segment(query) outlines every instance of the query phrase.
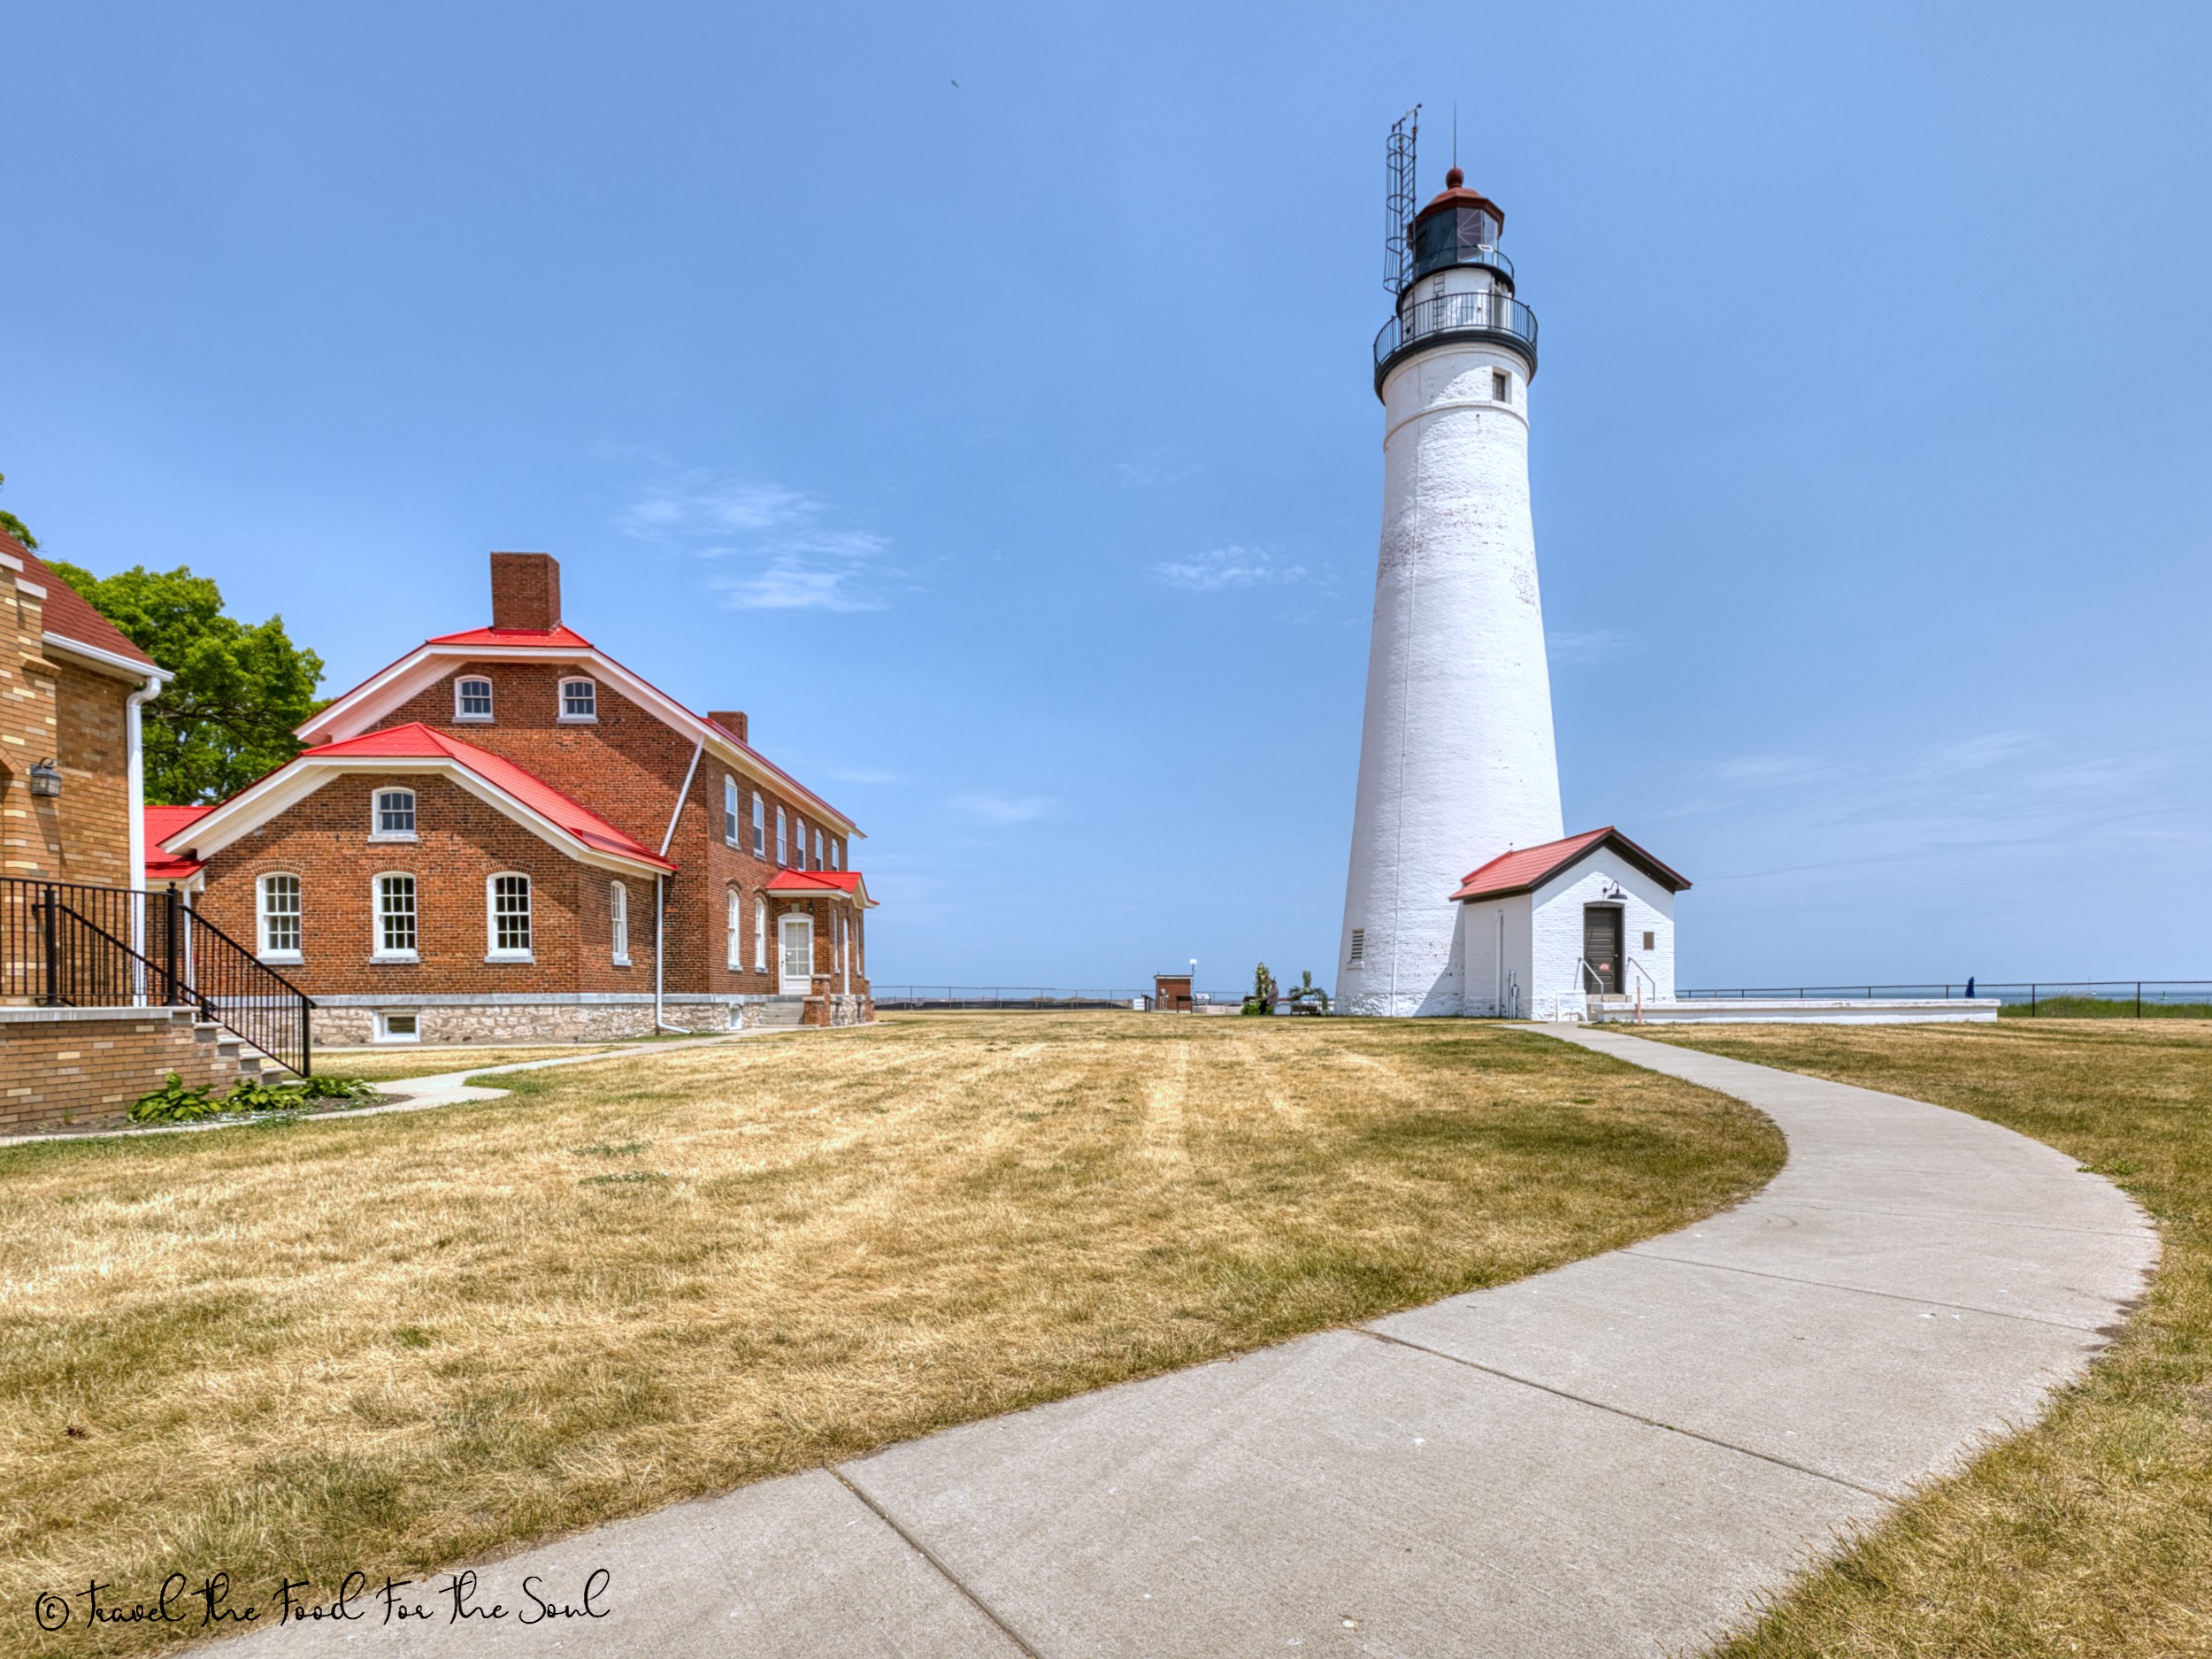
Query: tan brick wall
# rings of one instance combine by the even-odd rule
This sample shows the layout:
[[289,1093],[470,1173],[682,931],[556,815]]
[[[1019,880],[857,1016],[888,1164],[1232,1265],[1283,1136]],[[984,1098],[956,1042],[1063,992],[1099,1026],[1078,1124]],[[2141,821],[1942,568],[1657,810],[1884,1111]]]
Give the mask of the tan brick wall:
[[111,887],[136,886],[129,860],[130,812],[127,715],[131,687],[117,678],[85,670],[64,660],[56,677],[57,723],[56,758],[64,778],[59,804],[60,874],[67,880]]
[[0,1137],[93,1123],[122,1122],[132,1102],[162,1087],[167,1072],[176,1071],[188,1087],[211,1082],[225,1089],[240,1075],[234,1052],[225,1054],[212,1028],[196,1027],[189,1012],[122,1010],[111,1017],[60,1020],[0,1020]]
[[[0,565],[0,873],[109,886],[133,886],[129,857],[130,811],[126,720],[131,684],[50,654],[42,641],[45,603],[19,585],[17,572]],[[60,797],[35,797],[27,787],[30,766],[42,758],[53,758],[63,774]]]

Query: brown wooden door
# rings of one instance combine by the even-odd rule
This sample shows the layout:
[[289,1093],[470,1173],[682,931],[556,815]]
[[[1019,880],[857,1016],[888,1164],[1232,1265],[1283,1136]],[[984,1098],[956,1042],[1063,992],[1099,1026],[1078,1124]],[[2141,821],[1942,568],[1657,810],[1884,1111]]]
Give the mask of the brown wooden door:
[[1584,990],[1609,995],[1618,993],[1624,972],[1623,958],[1624,935],[1624,910],[1617,905],[1589,905],[1585,908],[1583,957],[1588,967],[1582,976]]

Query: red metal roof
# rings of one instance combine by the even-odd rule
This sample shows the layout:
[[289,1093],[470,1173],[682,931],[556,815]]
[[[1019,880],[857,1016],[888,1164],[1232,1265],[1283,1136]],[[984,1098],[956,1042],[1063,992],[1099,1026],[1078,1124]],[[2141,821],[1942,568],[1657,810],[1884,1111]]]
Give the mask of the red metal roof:
[[426,643],[435,645],[501,646],[592,650],[589,641],[563,625],[550,630],[510,629],[482,627],[432,638]]
[[431,646],[490,647],[505,646],[592,652],[709,726],[780,782],[793,795],[810,809],[859,831],[853,819],[765,757],[758,749],[719,723],[690,710],[643,676],[564,626],[549,631],[480,628],[434,637],[329,703],[342,703],[361,688],[411,659],[419,650]]
[[58,574],[12,536],[0,531],[0,550],[23,562],[25,577],[47,589],[43,614],[43,630],[62,639],[137,663],[155,667],[154,661]]
[[863,907],[874,908],[874,902],[868,897],[861,873],[854,871],[803,871],[787,869],[780,872],[766,884],[764,892],[795,896],[839,895],[856,900]]
[[450,759],[504,794],[591,847],[672,872],[678,866],[643,846],[580,803],[504,757],[454,740],[419,722],[374,732],[303,751],[291,764],[344,758],[404,757]]
[[200,862],[180,854],[171,853],[164,849],[161,843],[188,828],[214,808],[211,803],[197,805],[147,805],[143,810],[146,851],[146,877],[148,880],[181,880],[196,874],[204,867]]
[[1612,827],[1607,826],[1560,840],[1505,853],[1469,873],[1451,897],[1455,902],[1512,895],[1531,891],[1601,843],[1610,843],[1643,871],[1672,891],[1682,891],[1693,885]]

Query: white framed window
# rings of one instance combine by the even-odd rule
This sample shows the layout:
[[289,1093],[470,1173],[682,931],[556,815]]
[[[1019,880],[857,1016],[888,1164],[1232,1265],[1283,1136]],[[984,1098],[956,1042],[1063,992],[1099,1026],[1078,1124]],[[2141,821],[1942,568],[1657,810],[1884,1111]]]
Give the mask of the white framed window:
[[735,887],[727,890],[726,897],[726,964],[728,969],[734,971],[741,970],[743,964],[742,901],[741,893]]
[[780,805],[776,810],[775,863],[780,867],[788,864],[787,850],[787,818],[785,810]]
[[767,968],[768,906],[764,897],[756,896],[754,907],[754,955],[753,968],[756,972],[765,972]]
[[594,722],[597,718],[595,682],[587,679],[571,678],[561,680],[559,687],[559,719],[565,722]]
[[415,1012],[387,1011],[379,1013],[376,1018],[376,1042],[410,1043],[420,1041],[419,1018]]
[[795,814],[793,819],[792,867],[803,871],[807,868],[807,827],[803,820]]
[[1506,371],[1494,370],[1492,373],[1492,396],[1494,401],[1509,403],[1511,400],[1512,383],[1510,375]]
[[819,870],[825,868],[824,858],[824,839],[822,832],[818,828],[813,832],[813,869]]
[[531,894],[530,879],[525,874],[509,872],[494,875],[487,881],[488,961],[532,961]]
[[490,679],[474,676],[458,678],[455,683],[455,719],[460,722],[489,722],[493,718],[493,687]]
[[833,972],[841,972],[844,965],[846,945],[846,918],[841,912],[833,938]]
[[757,790],[752,796],[752,849],[755,858],[764,858],[766,854],[765,821],[764,802]]
[[830,842],[830,868],[833,870],[843,870],[844,843],[841,838],[833,837]]
[[626,885],[619,880],[610,885],[611,952],[614,965],[629,965],[628,907]]
[[851,919],[850,949],[854,973],[864,973],[863,962],[863,917],[856,913]]
[[417,794],[409,788],[381,788],[373,792],[371,840],[412,841],[417,839]]
[[373,956],[380,961],[418,961],[417,879],[411,874],[393,872],[377,875],[373,882],[374,926]]
[[726,775],[723,808],[725,841],[728,845],[734,847],[738,845],[740,829],[740,804],[738,786],[734,779]]
[[302,888],[300,877],[287,872],[261,875],[257,883],[257,913],[260,957],[265,960],[297,963],[301,958],[303,948]]

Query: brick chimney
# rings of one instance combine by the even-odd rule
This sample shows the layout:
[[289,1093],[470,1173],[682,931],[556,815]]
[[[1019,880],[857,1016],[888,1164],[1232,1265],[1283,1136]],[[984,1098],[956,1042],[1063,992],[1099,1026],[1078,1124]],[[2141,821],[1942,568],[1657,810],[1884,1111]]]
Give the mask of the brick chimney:
[[748,717],[744,711],[720,711],[710,710],[709,718],[733,733],[742,742],[749,742]]
[[558,561],[544,552],[493,552],[489,555],[493,607],[493,629],[549,632],[561,625]]

